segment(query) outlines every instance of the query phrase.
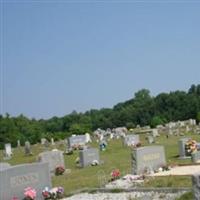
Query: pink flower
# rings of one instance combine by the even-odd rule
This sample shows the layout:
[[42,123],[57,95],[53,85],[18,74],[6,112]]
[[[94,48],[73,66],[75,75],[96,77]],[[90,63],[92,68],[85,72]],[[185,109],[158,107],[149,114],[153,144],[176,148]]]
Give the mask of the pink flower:
[[20,200],[16,197],[14,197],[10,200]]
[[29,188],[26,188],[24,193],[25,197],[28,197],[34,200],[36,197],[36,190],[31,188],[32,187],[27,187]]

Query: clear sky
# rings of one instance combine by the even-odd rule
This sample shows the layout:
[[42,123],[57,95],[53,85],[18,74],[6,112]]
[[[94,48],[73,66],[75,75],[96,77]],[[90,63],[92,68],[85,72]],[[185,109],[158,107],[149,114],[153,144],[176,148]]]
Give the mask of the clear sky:
[[1,0],[1,101],[1,113],[7,112],[13,116],[23,114],[29,117],[42,118],[49,118],[53,116],[62,116],[70,113],[74,110],[81,112],[94,108],[95,109],[106,107],[110,108],[119,102],[127,100],[133,97],[135,92],[143,88],[149,89],[154,96],[161,92],[167,92],[177,90],[188,90],[191,84],[200,84],[200,1],[136,1],[115,1],[111,2],[101,1],[96,2],[88,1],[33,1],[17,1]]

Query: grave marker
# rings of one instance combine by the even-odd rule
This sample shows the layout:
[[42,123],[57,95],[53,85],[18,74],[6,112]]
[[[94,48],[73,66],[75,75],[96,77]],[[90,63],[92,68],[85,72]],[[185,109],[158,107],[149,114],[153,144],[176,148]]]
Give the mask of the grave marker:
[[193,192],[194,200],[200,200],[200,174],[195,174],[193,175],[192,176],[192,186]]
[[160,167],[166,165],[166,161],[164,147],[162,146],[149,146],[145,147],[141,147],[133,150],[132,155],[132,170],[133,174],[141,174],[145,173],[145,171],[149,169],[153,171],[153,170],[157,170]]
[[35,163],[33,164],[28,164],[18,165],[8,168],[4,170],[0,171],[0,191],[1,199],[4,200],[9,200],[13,198],[13,197],[17,197],[19,199],[23,199],[24,197],[24,189],[28,187],[31,187],[37,190],[37,200],[43,200],[42,194],[42,190],[46,187],[51,187],[51,181],[49,172],[48,163]]
[[73,147],[77,148],[79,146],[84,146],[86,143],[86,136],[84,135],[78,135],[76,136],[72,136],[68,138],[68,147],[71,148],[75,148]]
[[99,153],[98,149],[94,148],[88,148],[90,149],[85,149],[80,151],[79,153],[80,165],[81,167],[85,167],[90,165],[94,162],[92,161],[98,161],[96,162],[100,163]]
[[56,167],[61,166],[63,166],[65,169],[65,164],[63,154],[63,152],[58,150],[56,151],[49,151],[43,152],[38,155],[38,158],[39,162],[45,162],[49,163],[49,169],[51,173],[54,173],[56,168]]
[[127,135],[124,137],[124,141],[123,142],[125,146],[132,146],[136,145],[140,142],[139,135],[133,134],[129,134],[131,135]]

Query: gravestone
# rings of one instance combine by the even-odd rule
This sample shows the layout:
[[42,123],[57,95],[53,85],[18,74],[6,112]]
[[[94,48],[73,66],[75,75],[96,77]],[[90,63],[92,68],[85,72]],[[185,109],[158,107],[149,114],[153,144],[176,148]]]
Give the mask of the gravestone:
[[152,133],[153,137],[158,137],[159,136],[158,129],[152,129]]
[[99,152],[98,149],[94,148],[88,148],[90,149],[85,149],[80,151],[79,154],[80,165],[81,167],[85,167],[90,165],[94,162],[92,161],[97,161],[99,164],[100,162]]
[[30,142],[28,141],[26,141],[25,143],[24,152],[25,150],[25,155],[32,155]]
[[38,158],[39,162],[48,162],[49,164],[49,169],[51,173],[54,173],[56,168],[56,167],[61,166],[63,166],[65,169],[65,164],[63,154],[63,152],[58,150],[56,151],[49,151],[43,152],[38,155]]
[[44,145],[46,141],[46,138],[41,138],[41,145]]
[[142,174],[146,172],[146,170],[150,169],[154,171],[158,169],[160,167],[166,165],[166,161],[164,147],[162,146],[148,146],[146,147],[141,147],[133,150],[132,155],[132,173],[135,174]]
[[200,174],[195,174],[193,175],[192,176],[192,188],[193,192],[194,200],[200,200]]
[[17,147],[20,147],[21,145],[20,140],[17,140]]
[[188,155],[187,157],[186,152],[185,145],[188,140],[192,138],[182,138],[178,141],[179,151],[179,156],[181,159],[188,158]]
[[47,140],[45,140],[44,147],[45,150],[48,150],[49,145],[49,141]]
[[191,154],[191,159],[193,163],[200,163],[200,151],[197,151]]
[[51,145],[55,145],[54,138],[51,138]]
[[80,146],[84,146],[86,143],[86,136],[84,135],[78,135],[76,136],[72,136],[68,138],[68,147],[70,148],[74,148],[75,147],[76,148]]
[[123,142],[125,146],[134,146],[138,144],[139,143],[140,143],[139,135],[133,134],[129,134],[131,135],[126,135],[124,138]]
[[150,136],[147,136],[148,143],[150,144],[155,143],[155,140],[153,136],[149,135]]
[[8,163],[0,163],[0,171],[10,168],[12,166]]
[[19,199],[23,199],[24,197],[24,189],[28,187],[30,187],[34,188],[37,192],[37,200],[43,200],[42,194],[42,190],[46,187],[51,187],[51,181],[49,172],[48,163],[36,163],[32,164],[28,164],[18,165],[8,168],[4,170],[0,171],[0,190],[1,200],[10,200],[14,197],[16,197]]
[[9,143],[5,144],[5,157],[9,159],[10,158],[11,158],[13,153],[12,152],[11,145],[12,144]]
[[89,133],[85,133],[86,143],[92,142],[91,138]]

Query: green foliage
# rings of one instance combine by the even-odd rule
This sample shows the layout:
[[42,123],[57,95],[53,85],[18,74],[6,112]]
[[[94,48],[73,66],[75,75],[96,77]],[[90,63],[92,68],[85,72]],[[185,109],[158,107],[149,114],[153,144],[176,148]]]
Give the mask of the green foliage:
[[198,122],[200,122],[200,110],[197,114],[197,118],[196,116]]
[[153,127],[156,127],[157,125],[161,125],[165,123],[166,121],[166,119],[164,119],[159,116],[154,116],[151,121],[150,125]]
[[143,89],[135,93],[134,98],[116,105],[112,109],[104,108],[98,110],[92,109],[84,113],[78,113],[74,111],[70,114],[63,117],[53,117],[47,120],[39,119],[41,120],[29,119],[22,115],[15,117],[11,117],[7,112],[5,116],[0,115],[0,148],[2,148],[5,143],[10,142],[15,146],[19,138],[22,144],[28,139],[32,144],[39,142],[41,137],[46,137],[49,141],[52,136],[56,140],[63,139],[73,134],[83,134],[87,132],[91,133],[93,131],[98,128],[106,129],[109,128],[113,128],[121,126],[125,126],[128,128],[134,128],[138,123],[142,126],[150,124],[153,127],[170,121],[185,120],[191,118],[196,119],[200,122],[200,84],[198,85],[192,85],[188,92],[178,91],[158,94],[156,97],[152,97],[149,90]]

